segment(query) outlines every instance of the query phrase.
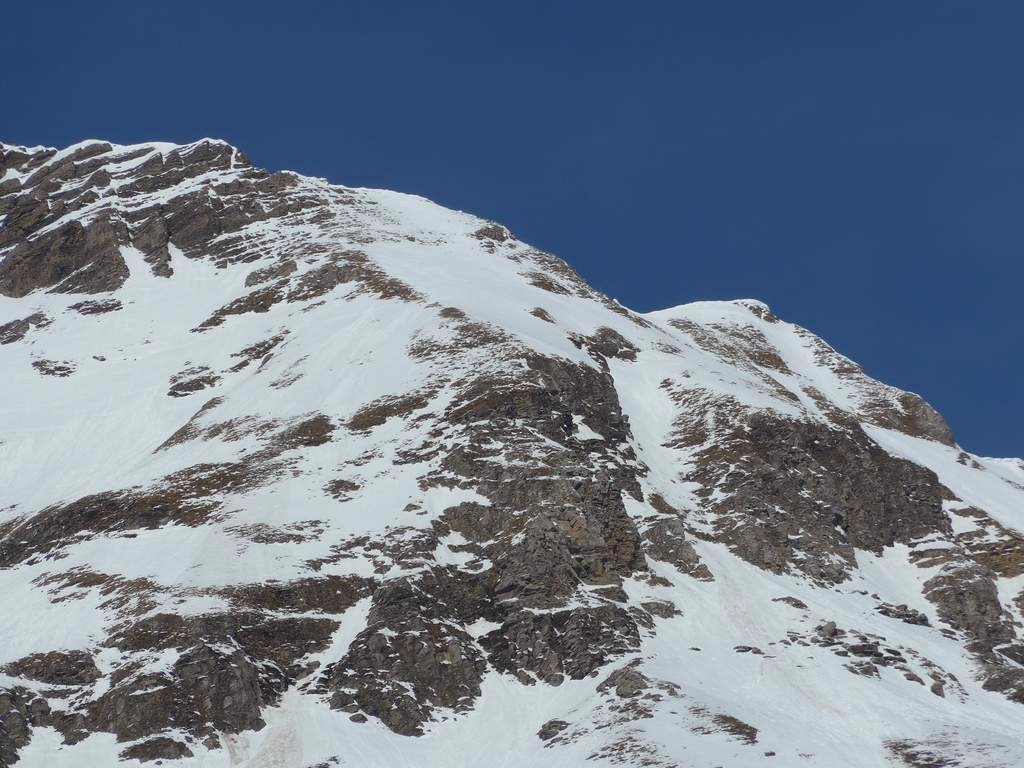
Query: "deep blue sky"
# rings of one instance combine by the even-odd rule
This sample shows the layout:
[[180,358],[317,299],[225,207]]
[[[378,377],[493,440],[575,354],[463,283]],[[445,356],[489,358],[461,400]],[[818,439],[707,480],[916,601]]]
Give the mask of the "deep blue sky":
[[352,185],[393,187],[504,222],[523,239],[565,257],[592,283],[634,309],[647,310],[704,298],[760,297],[785,318],[808,326],[883,380],[921,393],[944,412],[963,446],[984,454],[1024,456],[1024,44],[1024,5],[1012,2],[593,2],[437,3],[407,2],[37,2],[7,11],[0,29],[0,138],[13,143],[63,145],[91,136],[125,142],[222,137],[241,147],[261,166],[292,169]]

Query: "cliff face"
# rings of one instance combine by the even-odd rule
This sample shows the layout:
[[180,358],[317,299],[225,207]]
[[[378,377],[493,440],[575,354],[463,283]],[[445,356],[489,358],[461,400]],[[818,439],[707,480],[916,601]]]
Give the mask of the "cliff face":
[[0,608],[0,765],[107,765],[154,760],[204,766],[610,765],[1009,766],[1024,762],[1020,725],[1024,709],[1024,463],[971,456],[959,449],[942,417],[918,397],[874,381],[826,343],[754,301],[696,303],[641,316],[594,290],[560,260],[520,242],[504,227],[410,196],[260,170],[229,144],[208,140],[189,145],[84,143],[61,151],[0,145]]

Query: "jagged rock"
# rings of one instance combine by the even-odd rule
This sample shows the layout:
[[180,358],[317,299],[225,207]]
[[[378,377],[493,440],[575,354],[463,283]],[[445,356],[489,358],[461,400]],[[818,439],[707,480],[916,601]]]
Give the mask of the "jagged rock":
[[627,666],[611,673],[603,682],[598,685],[597,690],[602,691],[613,689],[616,696],[620,698],[632,698],[644,692],[650,685],[648,678],[633,667]]
[[124,750],[120,754],[121,759],[128,760],[132,759],[144,762],[159,760],[174,760],[193,756],[192,751],[184,744],[174,739],[167,737],[155,737],[134,745]]
[[[226,745],[230,760],[266,759],[275,748],[309,755],[299,717],[343,717],[344,730],[323,729],[315,757],[345,753],[348,724],[360,724],[360,760],[387,763],[398,735],[430,735],[429,752],[470,755],[459,720],[481,705],[526,714],[555,764],[600,761],[625,765],[719,764],[726,741],[740,763],[773,755],[781,732],[780,759],[841,763],[851,742],[876,755],[905,723],[910,745],[931,732],[947,751],[1011,766],[1022,762],[1012,724],[1024,697],[1017,578],[1024,567],[1012,510],[1024,503],[1024,464],[974,457],[955,446],[947,424],[923,399],[871,380],[856,364],[757,301],[703,302],[640,316],[597,292],[564,262],[520,242],[503,227],[414,198],[260,170],[227,143],[206,140],[189,145],[84,143],[65,152],[0,146],[0,361],[11,428],[0,433],[0,606],[17,634],[0,703],[0,766],[13,762],[36,728],[54,728],[70,761],[95,761],[106,731],[120,742],[105,760],[178,760]],[[959,646],[978,678],[960,681],[921,651],[939,643],[946,664]],[[818,727],[787,730],[756,712],[770,700]],[[942,623],[936,628],[914,607],[921,582]],[[836,697],[833,677],[817,671],[842,665],[857,677]],[[67,650],[41,628],[69,623]],[[904,761],[919,749],[888,750]]]
[[552,719],[543,724],[537,735],[543,741],[550,740],[566,729],[570,725],[565,721],[556,719]]
[[76,368],[75,364],[69,361],[43,360],[33,360],[32,367],[40,374],[46,376],[50,376],[62,378],[70,376],[75,372]]
[[1007,642],[1014,638],[1014,633],[1002,606],[990,572],[978,565],[954,561],[924,584],[924,594],[936,606],[943,621],[964,632],[983,649],[989,650],[997,644]]
[[288,277],[297,270],[297,263],[293,260],[289,259],[267,267],[255,270],[245,277],[245,285],[250,287],[277,280]]
[[128,241],[126,227],[108,218],[98,218],[86,225],[73,221],[45,235],[32,240],[20,240],[0,264],[0,294],[13,297],[21,297],[38,288],[50,288],[61,293],[96,293],[114,290],[122,285],[128,276],[128,270],[118,246]]
[[69,309],[76,311],[80,314],[85,315],[90,315],[101,314],[121,310],[122,306],[121,302],[116,299],[111,299],[100,301],[86,301],[77,303],[70,306]]
[[522,672],[532,672],[545,683],[557,685],[565,678],[581,679],[591,674],[610,659],[639,647],[639,635],[635,621],[625,610],[617,606],[607,605],[598,608],[584,609],[580,608],[543,614],[523,613],[509,617],[501,628],[481,638],[481,644],[488,653],[488,659],[498,670],[519,676],[528,681],[532,678]]
[[120,740],[135,740],[172,728],[186,729],[199,737],[216,731],[229,733],[262,728],[264,724],[259,712],[263,703],[260,687],[259,670],[241,649],[230,652],[202,644],[181,653],[169,675],[130,675],[123,681],[115,681],[113,687],[89,707],[88,717],[94,728],[114,733]]
[[712,506],[717,516],[717,537],[746,559],[771,571],[784,571],[795,568],[818,580],[841,581],[853,566],[855,548],[877,552],[897,542],[906,543],[934,532],[950,535],[949,519],[943,514],[940,486],[933,472],[885,453],[854,424],[845,431],[809,422],[798,422],[757,413],[723,440],[702,451],[703,462],[696,476],[708,489],[717,488],[722,498]]
[[838,630],[836,623],[832,621],[828,621],[821,625],[817,630],[819,635],[826,638],[831,638],[836,636]]
[[[358,635],[343,658],[324,672],[320,683],[331,692],[331,707],[344,710],[354,707],[379,718],[395,732],[405,735],[422,733],[422,724],[431,719],[435,707],[465,710],[480,693],[480,685],[486,665],[477,645],[469,634],[453,625],[453,620],[460,618],[459,610],[472,611],[475,607],[471,595],[476,586],[464,577],[449,578],[444,572],[436,572],[429,584],[405,579],[384,584],[375,591],[367,628]],[[423,610],[423,594],[433,594],[432,609]]]
[[300,613],[315,611],[330,614],[341,614],[363,597],[372,594],[375,581],[365,577],[346,577],[334,575],[325,575],[280,583],[260,583],[230,587],[223,592],[242,609],[255,608],[278,612],[286,611]]
[[714,578],[707,567],[702,563],[693,546],[686,538],[685,527],[679,519],[668,519],[658,521],[643,531],[643,537],[646,544],[646,551],[654,559],[670,563],[675,566],[683,573],[705,580]]
[[799,610],[807,610],[808,606],[802,601],[797,598],[790,596],[781,596],[783,597],[773,598],[773,602],[781,602]]
[[919,611],[902,604],[894,606],[886,603],[881,605],[877,608],[878,612],[888,617],[900,620],[910,624],[926,626],[930,623],[926,615]]
[[576,337],[572,340],[580,347],[585,347],[598,362],[606,366],[605,359],[614,358],[629,361],[634,361],[639,350],[628,340],[612,328],[601,327],[590,337]]
[[17,761],[19,750],[30,742],[31,736],[31,728],[35,724],[32,712],[29,707],[30,693],[23,689],[14,689],[0,688],[0,766],[11,766]]
[[83,651],[54,651],[46,653],[33,654],[6,665],[3,670],[8,674],[54,685],[62,685],[66,686],[91,684],[101,676],[91,655]]
[[49,325],[50,321],[44,313],[36,312],[24,318],[8,322],[0,325],[0,344],[9,344],[23,339],[28,332],[33,328],[40,328]]
[[681,615],[681,613],[672,602],[665,600],[657,600],[653,601],[646,601],[641,603],[641,607],[650,614],[663,618],[671,618],[675,616]]

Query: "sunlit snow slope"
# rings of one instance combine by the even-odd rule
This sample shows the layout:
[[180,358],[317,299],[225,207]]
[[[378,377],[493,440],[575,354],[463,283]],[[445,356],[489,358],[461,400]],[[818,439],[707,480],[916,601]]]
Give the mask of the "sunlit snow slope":
[[878,383],[810,332],[784,322],[758,301],[701,302],[641,316],[590,288],[564,262],[520,242],[505,227],[411,196],[261,170],[227,143],[207,140],[188,145],[83,143],[61,150],[0,146],[0,766],[127,766],[157,760],[168,766],[603,766],[1024,766],[1024,462],[976,457],[961,451],[942,418],[918,397]]

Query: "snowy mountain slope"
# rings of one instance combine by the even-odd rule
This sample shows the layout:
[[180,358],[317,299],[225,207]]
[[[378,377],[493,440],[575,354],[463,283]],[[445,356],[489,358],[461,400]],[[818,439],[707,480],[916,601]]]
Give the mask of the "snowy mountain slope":
[[205,139],[192,145],[83,143],[61,151],[0,145],[0,601],[0,765],[76,765],[317,766],[561,765],[1012,766],[1024,763],[1024,471],[1020,462],[979,458],[961,451],[940,416],[918,397],[877,383],[811,333],[779,320],[759,301],[704,302],[639,316],[590,288],[564,262],[519,242],[503,227],[411,196],[259,170],[229,144]]

